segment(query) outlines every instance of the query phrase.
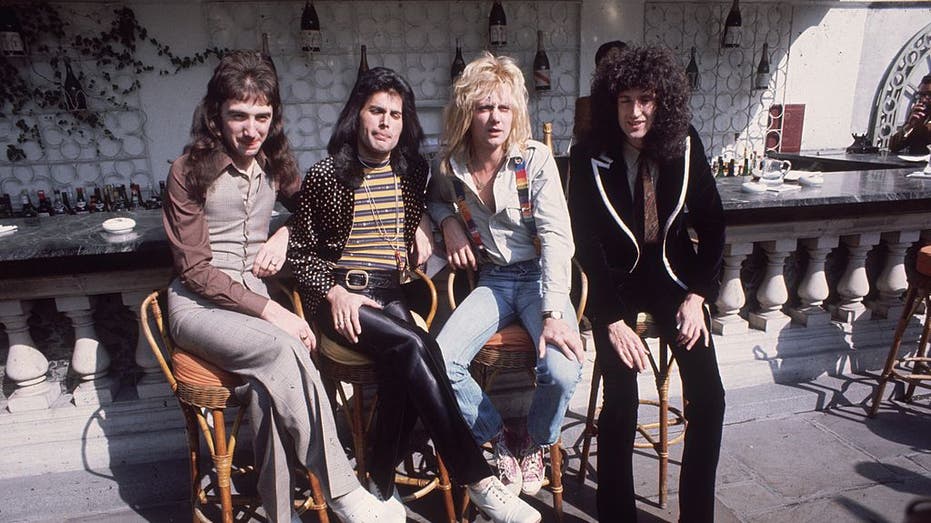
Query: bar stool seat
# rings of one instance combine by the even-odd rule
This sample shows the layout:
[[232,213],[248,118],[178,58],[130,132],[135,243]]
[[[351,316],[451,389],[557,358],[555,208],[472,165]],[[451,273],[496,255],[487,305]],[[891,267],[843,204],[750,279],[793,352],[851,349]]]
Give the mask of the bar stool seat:
[[[917,385],[926,386],[922,382],[931,380],[931,358],[927,357],[927,351],[931,326],[931,244],[919,249],[916,255],[915,271],[911,276],[906,294],[904,307],[896,328],[893,339],[869,412],[870,418],[876,414],[886,385],[890,380],[898,380],[906,382],[908,386],[903,397],[904,401],[909,402]],[[904,334],[912,317],[917,311],[919,305],[924,300],[926,318],[914,357],[897,358]],[[912,365],[909,370],[907,365]]]
[[[231,477],[255,472],[253,466],[234,467],[232,463],[240,426],[245,412],[243,408],[238,409],[229,436],[226,431],[225,408],[242,406],[232,390],[244,383],[241,377],[219,368],[179,347],[170,337],[159,302],[164,300],[165,290],[152,292],[143,302],[140,310],[142,330],[181,408],[185,421],[190,464],[192,521],[210,522],[203,507],[219,503],[222,522],[227,523],[234,521],[234,506],[244,513],[235,520],[240,521],[256,518],[264,520],[256,512],[261,503],[257,496],[233,495],[231,491]],[[300,514],[308,510],[315,511],[321,523],[329,523],[327,508],[318,478],[309,471],[300,469],[301,476],[306,478],[311,495],[299,494],[294,501],[294,508]],[[200,464],[200,439],[201,433],[206,441],[216,472],[216,482],[204,480],[209,476],[209,471],[202,471]],[[165,358],[162,347],[166,350],[169,357]],[[212,424],[206,420],[209,413]]]
[[[647,353],[653,372],[659,401],[644,399],[638,400],[641,405],[654,406],[658,408],[658,422],[637,424],[637,431],[644,441],[635,441],[634,448],[652,448],[656,453],[659,460],[658,480],[659,488],[659,501],[662,508],[666,506],[668,494],[668,456],[669,446],[683,442],[686,423],[682,410],[669,405],[668,395],[670,374],[675,361],[667,340],[660,336],[659,332],[651,315],[646,313],[638,313],[634,331],[642,339],[659,338],[659,363],[651,350]],[[590,395],[583,438],[580,472],[578,479],[581,484],[587,476],[587,465],[590,454],[591,441],[598,433],[596,418],[598,394],[602,377],[599,365],[596,360],[593,369]],[[669,427],[680,426],[684,428],[674,437],[669,439]]]
[[[363,387],[379,383],[376,363],[364,354],[346,347],[322,334],[319,337],[317,363],[329,394],[332,406],[341,405],[352,433],[354,455],[356,460],[356,471],[360,481],[365,484],[368,478],[368,473],[365,456],[367,435],[375,414],[375,408],[368,408],[368,417]],[[405,503],[421,498],[434,491],[439,491],[443,496],[448,522],[456,522],[456,516],[449,475],[440,455],[436,452],[437,472],[416,471],[410,454],[405,460],[406,474],[396,473],[395,484],[416,487],[416,491],[402,499]],[[436,290],[431,280],[419,268],[413,272],[424,281],[431,296],[431,307],[425,319],[414,311],[410,311],[416,325],[427,332],[436,311]],[[340,382],[349,384],[352,388],[352,398],[348,397]]]

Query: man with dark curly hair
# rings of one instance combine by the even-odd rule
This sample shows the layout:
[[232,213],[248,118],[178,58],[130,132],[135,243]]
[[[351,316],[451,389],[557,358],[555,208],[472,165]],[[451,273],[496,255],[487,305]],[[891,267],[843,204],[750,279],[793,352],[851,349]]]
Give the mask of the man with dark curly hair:
[[[637,374],[648,367],[647,347],[633,330],[638,312],[649,313],[671,347],[680,368],[688,425],[683,453],[679,493],[680,521],[713,522],[715,478],[724,416],[724,392],[711,339],[709,306],[718,292],[725,231],[721,201],[697,131],[690,127],[689,88],[684,71],[670,51],[655,47],[631,48],[599,65],[592,82],[592,129],[588,139],[573,147],[568,198],[577,256],[590,278],[589,316],[592,322],[597,358],[604,377],[604,405],[599,421],[598,484],[597,503],[600,521],[635,521],[636,515],[632,469],[632,454],[638,407]],[[693,227],[698,237],[697,246],[690,238],[686,226]]]

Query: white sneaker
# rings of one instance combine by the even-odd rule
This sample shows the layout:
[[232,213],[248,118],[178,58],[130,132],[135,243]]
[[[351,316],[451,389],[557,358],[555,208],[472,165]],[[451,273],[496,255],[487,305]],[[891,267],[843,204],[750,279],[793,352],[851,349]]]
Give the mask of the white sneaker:
[[379,501],[383,502],[386,508],[390,510],[392,514],[398,515],[406,520],[407,515],[405,506],[398,490],[395,486],[392,496],[386,499],[374,482],[370,482],[370,489],[372,493]]
[[519,495],[522,489],[523,480],[520,462],[507,446],[504,432],[496,440],[494,446],[494,456],[498,472],[498,476],[504,486],[515,495]]
[[540,513],[513,493],[496,477],[490,477],[486,479],[468,486],[468,493],[471,500],[485,515],[497,523],[538,523],[543,519]]
[[[362,487],[360,486],[347,494],[330,501],[329,506],[338,517],[342,523],[406,523],[406,511],[401,503],[396,504],[389,501],[382,502]],[[400,512],[396,506],[400,504]]]
[[544,454],[542,447],[533,444],[530,449],[526,451],[520,461],[520,466],[522,478],[522,492],[527,495],[531,496],[535,496],[542,487],[545,479]]

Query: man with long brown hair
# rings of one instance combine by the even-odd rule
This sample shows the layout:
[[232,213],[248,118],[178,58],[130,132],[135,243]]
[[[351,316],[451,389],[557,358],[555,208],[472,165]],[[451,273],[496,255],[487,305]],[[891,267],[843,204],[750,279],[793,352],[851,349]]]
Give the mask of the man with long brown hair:
[[[655,46],[627,49],[599,66],[592,84],[592,130],[587,139],[572,149],[569,202],[578,259],[588,274],[590,292],[587,313],[592,322],[597,358],[604,377],[604,406],[598,422],[598,512],[600,521],[636,521],[632,457],[638,405],[637,374],[649,367],[647,348],[633,330],[638,312],[649,312],[670,345],[680,370],[686,402],[687,424],[679,490],[680,521],[713,522],[715,477],[724,415],[724,392],[710,335],[710,316],[707,305],[716,299],[723,253],[725,229],[721,201],[697,132],[690,127],[689,88],[684,71],[670,51]],[[693,244],[686,226],[692,226],[698,235],[697,250]]]
[[258,488],[268,520],[277,522],[298,520],[292,506],[294,460],[319,476],[331,507],[344,522],[404,522],[404,508],[398,503],[382,503],[361,487],[338,439],[332,412],[309,351],[315,348],[315,338],[307,322],[269,298],[263,278],[277,274],[284,262],[290,231],[286,225],[268,239],[269,224],[276,196],[289,202],[298,190],[300,178],[283,129],[281,102],[275,68],[269,56],[253,51],[232,51],[221,59],[195,112],[190,143],[172,165],[168,179],[163,219],[178,276],[167,289],[171,337],[186,350],[222,369],[242,376],[248,385],[236,392],[246,398],[259,477]]

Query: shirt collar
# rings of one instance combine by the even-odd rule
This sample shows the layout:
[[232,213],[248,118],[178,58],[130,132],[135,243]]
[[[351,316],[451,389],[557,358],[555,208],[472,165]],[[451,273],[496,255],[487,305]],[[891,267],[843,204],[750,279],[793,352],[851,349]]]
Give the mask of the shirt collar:
[[[218,172],[225,171],[232,166],[234,167],[231,157],[223,151],[217,151],[212,154],[211,160],[212,172]],[[262,172],[266,172],[268,160],[263,151],[260,151],[256,157],[256,160]]]
[[[464,179],[470,176],[467,162],[461,160],[465,159],[453,157],[450,161],[452,172],[458,177]],[[513,166],[517,159],[522,159],[523,157],[522,153],[518,145],[512,144],[509,148],[506,156],[507,160],[503,167],[505,170],[514,168]]]

